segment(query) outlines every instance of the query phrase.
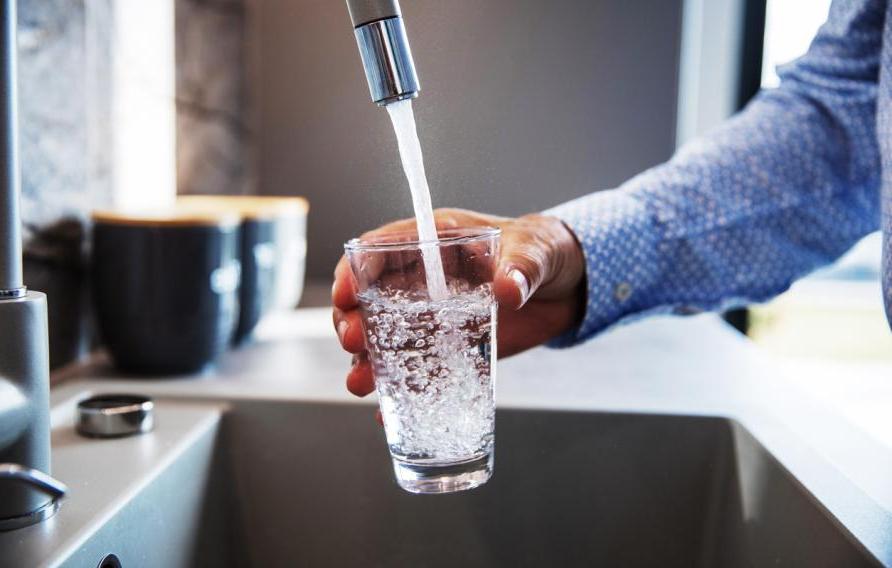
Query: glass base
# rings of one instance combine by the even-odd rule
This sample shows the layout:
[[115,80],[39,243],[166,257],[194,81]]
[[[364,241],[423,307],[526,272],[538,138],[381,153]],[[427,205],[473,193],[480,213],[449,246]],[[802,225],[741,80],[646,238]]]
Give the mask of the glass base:
[[413,463],[394,459],[393,464],[397,481],[400,486],[407,491],[418,494],[439,494],[457,492],[475,488],[487,482],[492,475],[494,463],[493,455],[489,454],[483,457],[464,462],[442,465]]

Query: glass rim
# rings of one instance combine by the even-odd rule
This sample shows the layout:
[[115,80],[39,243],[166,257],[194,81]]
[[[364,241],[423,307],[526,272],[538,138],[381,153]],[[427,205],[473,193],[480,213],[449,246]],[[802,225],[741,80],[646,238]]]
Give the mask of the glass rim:
[[[418,239],[416,230],[409,230],[390,233],[383,233],[365,238],[361,237],[351,239],[344,244],[344,248],[347,252],[356,251],[388,251],[417,249],[425,245],[430,245],[438,247],[467,244],[482,241],[500,236],[502,229],[495,227],[484,226],[480,227],[450,227],[437,230],[438,236],[444,233],[448,236],[441,237],[436,241]],[[376,238],[395,239],[391,242],[377,242],[368,240]],[[462,232],[460,234],[449,236],[450,233]]]

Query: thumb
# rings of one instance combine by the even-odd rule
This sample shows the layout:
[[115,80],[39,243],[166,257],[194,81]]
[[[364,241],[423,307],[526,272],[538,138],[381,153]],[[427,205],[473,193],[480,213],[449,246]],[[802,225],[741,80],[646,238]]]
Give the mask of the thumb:
[[545,280],[548,276],[547,271],[550,264],[547,247],[543,247],[540,243],[526,243],[512,245],[507,242],[503,249],[499,265],[494,281],[495,294],[500,304],[515,310],[523,307]]

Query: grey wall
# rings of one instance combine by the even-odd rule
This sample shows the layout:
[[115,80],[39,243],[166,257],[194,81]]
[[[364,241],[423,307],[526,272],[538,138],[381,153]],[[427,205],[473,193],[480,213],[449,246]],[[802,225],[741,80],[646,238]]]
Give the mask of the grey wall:
[[[678,60],[683,0],[403,0],[402,6],[423,89],[416,110],[435,206],[458,206],[509,215],[538,210],[597,189],[615,186],[636,173],[669,157],[674,149]],[[253,0],[250,36],[252,95],[256,104],[259,192],[269,194],[301,194],[311,199],[309,277],[328,278],[345,239],[393,218],[411,215],[411,207],[387,114],[371,104],[344,3],[340,0]]]
[[245,60],[246,32],[245,0],[176,0],[176,84],[177,120],[177,188],[179,193],[204,194],[238,194],[255,192],[251,145],[250,112],[247,101],[247,64]]

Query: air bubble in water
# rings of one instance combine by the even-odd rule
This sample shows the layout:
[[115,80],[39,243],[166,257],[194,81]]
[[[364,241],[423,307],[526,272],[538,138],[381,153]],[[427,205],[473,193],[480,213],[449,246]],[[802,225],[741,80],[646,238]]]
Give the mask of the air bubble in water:
[[463,287],[453,286],[451,297],[437,301],[419,300],[410,293],[374,290],[363,292],[359,298],[366,315],[377,313],[381,316],[375,324],[369,316],[366,320],[371,334],[377,338],[377,346],[371,353],[377,390],[385,420],[388,442],[394,455],[407,459],[432,459],[453,461],[473,458],[488,452],[491,446],[494,421],[493,386],[491,374],[491,352],[483,345],[490,341],[491,327],[495,312],[495,303],[489,285],[472,289],[464,282]]

